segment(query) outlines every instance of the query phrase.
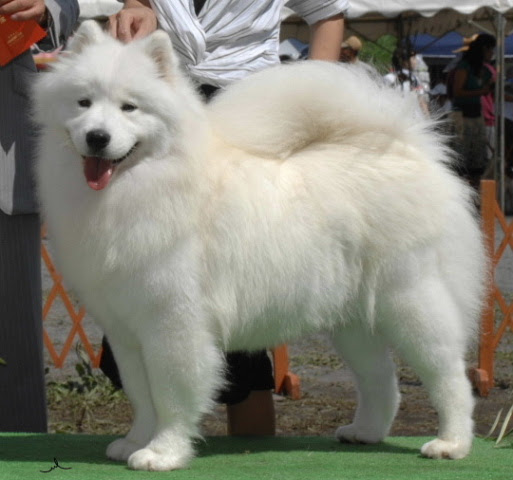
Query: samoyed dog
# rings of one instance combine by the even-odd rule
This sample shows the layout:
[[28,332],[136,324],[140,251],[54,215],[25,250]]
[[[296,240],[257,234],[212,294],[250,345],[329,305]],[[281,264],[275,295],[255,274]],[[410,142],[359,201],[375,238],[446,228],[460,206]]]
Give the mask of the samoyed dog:
[[201,414],[209,410],[224,378],[224,351],[253,350],[277,345],[314,331],[325,330],[355,375],[359,401],[353,422],[335,431],[339,441],[377,443],[387,436],[400,402],[391,349],[416,369],[428,391],[440,421],[438,437],[421,447],[425,457],[462,458],[471,450],[473,397],[464,362],[465,352],[476,332],[483,297],[486,260],[469,188],[451,173],[446,149],[428,121],[419,117],[416,103],[383,86],[360,68],[312,61],[270,69],[239,82],[205,106],[181,70],[167,35],[160,31],[126,46],[108,36],[94,23],[85,23],[78,31],[68,55],[38,80],[34,93],[36,118],[41,125],[38,167],[40,197],[59,268],[108,337],[119,366],[124,388],[134,408],[134,422],[128,435],[108,445],[107,456],[141,470],[170,470],[184,467],[192,457]]

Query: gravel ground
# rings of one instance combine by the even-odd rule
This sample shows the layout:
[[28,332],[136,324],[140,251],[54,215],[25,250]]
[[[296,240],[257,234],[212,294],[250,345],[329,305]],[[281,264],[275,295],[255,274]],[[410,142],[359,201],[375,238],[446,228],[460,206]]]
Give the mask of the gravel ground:
[[[286,397],[275,395],[275,402],[277,421],[277,435],[332,435],[336,427],[349,423],[352,418],[356,403],[355,393],[351,373],[338,358],[327,340],[321,335],[315,335],[288,345],[292,371],[300,376],[302,395],[301,400],[292,400]],[[52,366],[50,356],[45,352],[48,368],[50,427],[51,431],[122,434],[128,430],[131,419],[131,410],[125,397],[119,393],[112,395],[99,375],[93,381],[103,387],[85,395],[67,391],[62,384],[72,378],[82,385],[85,379],[77,379],[75,368],[78,358],[73,348],[63,367],[59,369]],[[435,435],[437,428],[437,416],[430,404],[425,390],[412,370],[398,362],[402,402],[391,435]],[[509,330],[501,342],[496,357],[496,385],[487,398],[477,398],[475,417],[477,434],[487,434],[500,408],[508,409],[513,403],[513,335]],[[71,324],[63,304],[58,300],[44,324],[59,353],[71,329]],[[513,254],[509,248],[498,267],[496,281],[503,292],[513,293]],[[223,406],[219,406],[203,421],[203,434],[208,435],[223,435],[226,428],[226,414]],[[83,322],[85,330],[95,350],[99,349],[102,332],[87,315]],[[51,289],[51,280],[48,273],[44,268],[43,286],[46,297]],[[475,365],[475,350],[469,359],[469,365]],[[498,240],[502,239],[502,233],[498,229]]]

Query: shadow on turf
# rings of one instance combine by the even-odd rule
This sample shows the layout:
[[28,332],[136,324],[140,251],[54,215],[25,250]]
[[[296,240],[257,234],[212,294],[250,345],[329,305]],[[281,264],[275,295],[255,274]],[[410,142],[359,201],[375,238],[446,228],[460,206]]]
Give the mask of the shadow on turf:
[[[85,435],[46,435],[26,435],[0,436],[0,460],[15,462],[41,462],[41,470],[53,464],[53,459],[57,458],[61,465],[78,463],[101,464],[112,465],[118,463],[108,459],[105,455],[106,446],[117,437]],[[335,439],[322,437],[220,437],[206,437],[206,439],[197,441],[196,447],[198,456],[203,457],[222,455],[238,455],[252,453],[277,452],[310,452],[369,453],[373,452],[378,453],[405,454],[419,456],[419,449],[404,447],[385,442],[380,444],[370,445],[359,445],[338,443]]]
[[41,469],[48,469],[53,463],[55,457],[63,467],[68,463],[75,462],[97,464],[113,464],[105,455],[105,450],[108,443],[116,438],[103,436],[96,437],[89,435],[58,435],[31,434],[10,436],[6,435],[0,437],[0,460],[14,462],[41,462]]
[[255,453],[274,452],[315,452],[366,453],[370,452],[419,455],[420,443],[419,449],[400,446],[385,442],[373,445],[340,443],[333,438],[321,437],[223,437],[209,437],[202,441],[198,441],[196,446],[199,457],[203,457],[215,455]]

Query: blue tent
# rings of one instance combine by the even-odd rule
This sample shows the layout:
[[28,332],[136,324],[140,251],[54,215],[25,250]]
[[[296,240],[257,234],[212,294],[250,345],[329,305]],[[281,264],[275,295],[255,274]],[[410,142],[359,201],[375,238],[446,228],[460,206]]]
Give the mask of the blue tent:
[[[425,57],[448,58],[452,58],[456,55],[453,51],[463,46],[463,36],[456,32],[450,32],[438,38],[428,34],[419,34],[411,36],[410,39],[413,47],[417,52]],[[505,57],[513,57],[513,35],[509,35],[505,41]]]

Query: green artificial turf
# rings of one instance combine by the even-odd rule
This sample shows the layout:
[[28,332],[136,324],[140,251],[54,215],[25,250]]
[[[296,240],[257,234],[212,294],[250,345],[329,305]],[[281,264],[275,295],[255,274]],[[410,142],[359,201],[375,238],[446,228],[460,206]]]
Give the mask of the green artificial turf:
[[[125,464],[109,461],[104,454],[107,444],[117,437],[85,435],[0,434],[0,480],[64,479],[89,480],[144,479],[149,478],[187,480],[215,479],[230,480],[298,480],[365,479],[474,480],[513,480],[513,449],[510,443],[496,449],[493,441],[476,439],[472,453],[465,459],[456,461],[426,459],[420,456],[419,449],[428,438],[414,437],[390,437],[382,444],[370,446],[341,444],[330,438],[318,437],[266,437],[254,438],[210,437],[197,444],[198,455],[185,470],[169,472],[142,472],[129,470]],[[68,470],[56,468],[47,473],[40,473],[54,466],[54,456],[61,467],[72,468]]]

